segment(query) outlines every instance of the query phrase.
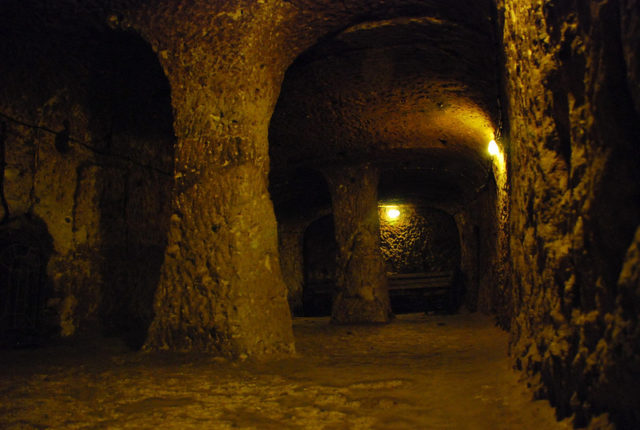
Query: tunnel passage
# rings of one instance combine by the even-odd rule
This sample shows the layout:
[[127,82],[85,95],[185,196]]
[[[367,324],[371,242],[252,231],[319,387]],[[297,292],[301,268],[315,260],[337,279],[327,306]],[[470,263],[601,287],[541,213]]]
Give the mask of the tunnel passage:
[[[390,298],[393,313],[422,312],[455,312],[464,299],[460,279],[460,252],[459,235],[454,218],[443,211],[414,203],[381,203],[379,207],[380,225],[380,250],[385,262],[385,270],[391,286]],[[330,213],[312,222],[304,232],[304,275],[303,298],[304,316],[329,316],[336,296],[337,250],[333,218]],[[397,217],[389,217],[388,212],[392,209],[399,212]]]
[[[337,280],[352,279],[337,290],[339,296],[346,287],[346,295],[354,299],[348,306],[362,306],[362,315],[346,317],[350,322],[380,319],[380,312],[372,312],[368,303],[374,303],[388,288],[384,267],[378,270],[378,261],[383,261],[378,232],[373,235],[366,233],[380,227],[370,224],[374,218],[378,223],[378,193],[387,197],[415,197],[429,205],[454,215],[468,211],[468,206],[492,173],[492,161],[485,149],[496,133],[497,99],[495,56],[489,55],[495,48],[492,29],[464,25],[458,22],[423,17],[419,18],[398,18],[357,24],[323,40],[300,55],[287,71],[269,128],[272,188],[280,189],[278,195],[273,195],[276,214],[281,225],[293,225],[278,215],[286,186],[298,168],[313,168],[323,173],[331,195],[338,248]],[[452,230],[453,243],[459,243],[463,236]],[[334,310],[332,320],[343,320]],[[337,203],[342,209],[336,214]],[[459,303],[459,293],[453,302]]]
[[[60,326],[65,336],[74,334],[95,313],[103,293],[99,211],[94,210],[101,197],[92,184],[111,159],[86,154],[77,141],[102,142],[88,127],[87,76],[92,71],[81,58],[94,58],[104,45],[74,51],[74,38],[103,40],[106,19],[115,26],[137,28],[153,45],[171,81],[178,145],[176,168],[182,179],[172,202],[192,210],[176,211],[158,306],[154,348],[205,350],[232,356],[292,351],[288,314],[282,305],[284,289],[276,266],[275,221],[265,190],[267,128],[287,65],[316,42],[319,47],[294,63],[285,76],[270,135],[274,169],[358,165],[387,158],[391,150],[429,147],[451,155],[475,154],[479,160],[493,129],[512,174],[498,176],[452,212],[461,238],[461,265],[478,310],[495,314],[503,328],[511,327],[513,362],[543,384],[535,389],[558,405],[562,416],[574,414],[579,425],[606,411],[616,423],[635,429],[640,421],[635,373],[638,339],[638,119],[638,0],[569,1],[465,0],[438,1],[384,0],[317,1],[313,0],[139,2],[123,0],[1,1],[0,103],[7,122],[7,164],[4,174],[3,218],[34,212],[46,222],[55,247],[49,266],[59,299]],[[79,161],[89,161],[91,167],[78,170]]]
[[278,245],[280,265],[283,279],[287,287],[287,297],[291,313],[295,316],[301,316],[305,315],[303,303],[303,286],[305,282],[304,264],[305,258],[305,233],[311,225],[321,217],[331,214],[331,199],[327,184],[321,172],[313,169],[302,168],[296,169],[293,173],[271,170],[269,190],[273,202],[278,224]]

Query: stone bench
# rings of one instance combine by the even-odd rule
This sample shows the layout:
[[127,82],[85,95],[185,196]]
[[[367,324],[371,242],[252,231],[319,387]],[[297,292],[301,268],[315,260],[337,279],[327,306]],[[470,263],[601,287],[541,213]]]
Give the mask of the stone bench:
[[437,272],[423,272],[399,274],[388,274],[388,281],[389,291],[392,307],[396,312],[435,311],[453,312],[456,301],[456,283],[457,277],[455,271],[439,271]]
[[[411,311],[415,312],[422,311],[452,311],[452,305],[455,301],[456,271],[440,271],[438,272],[425,272],[402,274],[387,274],[388,286],[392,307],[402,312]],[[325,315],[329,314],[335,290],[335,281],[330,279],[315,281],[306,285],[303,294],[303,302],[306,315],[310,316]]]
[[425,272],[402,274],[387,274],[389,291],[393,291],[401,294],[402,292],[414,289],[443,290],[447,290],[451,288],[455,280],[455,271],[443,271],[439,272]]

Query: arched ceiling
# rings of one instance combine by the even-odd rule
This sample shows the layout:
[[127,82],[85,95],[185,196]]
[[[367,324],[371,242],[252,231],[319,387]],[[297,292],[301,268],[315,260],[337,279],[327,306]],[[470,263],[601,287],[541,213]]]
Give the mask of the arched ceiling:
[[[304,167],[326,169],[335,164],[370,162],[379,165],[382,171],[381,193],[387,196],[422,194],[423,198],[437,205],[456,206],[469,199],[486,183],[490,164],[486,149],[498,121],[498,96],[496,48],[490,16],[478,16],[477,25],[471,26],[434,17],[402,18],[363,23],[350,27],[328,40],[324,40],[298,57],[287,72],[269,129],[272,182],[287,181],[288,173]],[[276,193],[274,201],[281,199]]]
[[[99,47],[113,10],[130,11],[135,23],[153,22],[156,15],[170,15],[167,26],[152,26],[154,31],[181,39],[182,29],[174,36],[173,27],[185,25],[177,11],[188,11],[201,20],[190,20],[201,35],[209,24],[229,47],[229,58],[238,57],[237,46],[229,43],[241,34],[253,34],[240,25],[254,15],[264,18],[263,27],[284,35],[276,49],[269,49],[264,65],[285,64],[303,49],[316,42],[293,62],[287,71],[270,125],[271,189],[275,206],[284,201],[292,208],[305,187],[288,187],[304,169],[323,169],[337,163],[374,162],[382,168],[385,193],[409,193],[408,183],[414,184],[411,194],[421,193],[429,200],[442,200],[445,195],[462,202],[486,181],[489,162],[485,149],[498,118],[497,49],[491,0],[348,0],[341,2],[314,0],[283,0],[270,5],[246,0],[226,0],[218,2],[182,0],[152,0],[142,7],[134,0],[65,0],[51,8],[42,0],[11,1],[4,2],[0,19],[11,43],[1,49],[10,57],[29,51],[29,58],[78,45],[78,57],[85,57],[95,44]],[[46,74],[46,69],[34,64],[33,69]],[[273,70],[274,81],[279,81],[279,72]],[[219,25],[228,15],[228,27]],[[69,68],[81,73],[82,69],[69,64]],[[53,31],[58,37],[47,37]]]

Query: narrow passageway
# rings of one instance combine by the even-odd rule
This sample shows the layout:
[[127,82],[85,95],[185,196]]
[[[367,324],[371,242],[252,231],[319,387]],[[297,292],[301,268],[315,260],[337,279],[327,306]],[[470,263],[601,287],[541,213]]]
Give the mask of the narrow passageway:
[[562,429],[570,426],[555,421],[553,409],[545,401],[532,401],[532,395],[508,364],[506,333],[495,327],[491,319],[477,314],[446,316],[408,314],[399,316],[389,325],[353,326],[330,326],[327,318],[298,318],[293,323],[299,352],[296,357],[267,362],[232,362],[206,355],[182,354],[161,355],[130,352],[114,343],[104,342],[86,345],[83,353],[60,346],[36,351],[15,351],[2,357],[0,376],[0,428],[13,429],[52,428],[273,429]]
[[0,0],[0,429],[148,428],[551,429],[568,425],[589,430],[640,430],[640,169],[640,0],[432,0]]

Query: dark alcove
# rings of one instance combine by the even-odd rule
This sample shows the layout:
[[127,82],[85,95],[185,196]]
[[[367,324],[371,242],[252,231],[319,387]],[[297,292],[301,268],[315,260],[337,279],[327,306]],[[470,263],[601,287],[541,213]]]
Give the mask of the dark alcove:
[[146,338],[147,330],[153,318],[153,301],[166,246],[170,207],[170,191],[173,185],[173,156],[174,146],[173,121],[169,84],[151,47],[134,32],[112,32],[105,42],[104,55],[99,58],[92,82],[94,97],[91,102],[94,119],[94,134],[107,136],[101,149],[104,153],[129,158],[128,163],[107,163],[102,167],[98,185],[101,189],[99,204],[102,241],[104,287],[100,313],[105,334],[121,336],[132,348],[139,348]]
[[333,216],[329,214],[320,218],[309,225],[305,232],[303,245],[304,265],[303,308],[305,316],[319,316],[330,315],[335,292],[337,245],[335,239]]
[[31,347],[40,345],[52,328],[51,321],[45,310],[45,302],[51,293],[46,271],[46,267],[53,250],[51,238],[43,221],[35,216],[22,216],[0,225],[0,347]]

